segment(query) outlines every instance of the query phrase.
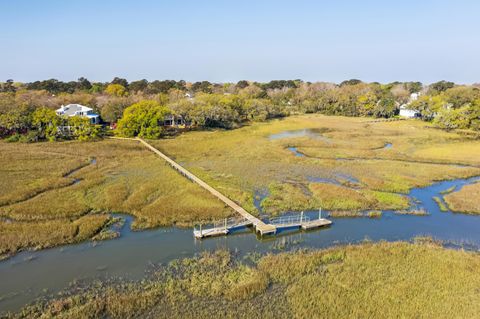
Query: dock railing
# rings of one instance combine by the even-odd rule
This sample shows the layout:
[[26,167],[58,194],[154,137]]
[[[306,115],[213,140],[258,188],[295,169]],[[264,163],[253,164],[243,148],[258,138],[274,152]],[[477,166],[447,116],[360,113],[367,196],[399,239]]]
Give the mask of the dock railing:
[[284,216],[270,219],[270,224],[272,224],[277,226],[281,226],[298,225],[305,222],[309,222],[310,218],[302,213],[298,215],[296,215]]
[[194,234],[199,234],[200,238],[204,234],[212,232],[218,232],[223,231],[226,233],[233,229],[238,228],[246,227],[247,226],[252,225],[252,222],[246,218],[242,217],[231,217],[220,220],[218,220],[211,222],[201,223],[194,225]]

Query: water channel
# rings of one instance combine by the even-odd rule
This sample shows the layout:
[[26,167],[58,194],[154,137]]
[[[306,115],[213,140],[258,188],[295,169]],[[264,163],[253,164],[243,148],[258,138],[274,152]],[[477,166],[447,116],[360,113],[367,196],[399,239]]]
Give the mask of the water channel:
[[[480,216],[441,212],[433,196],[443,197],[441,192],[454,187],[457,191],[464,185],[480,181],[480,177],[438,182],[427,187],[412,189],[409,195],[416,208],[422,208],[429,212],[429,216],[396,215],[393,211],[384,211],[381,218],[329,218],[334,222],[331,227],[305,232],[291,230],[282,232],[274,237],[259,238],[248,228],[228,236],[199,240],[195,240],[191,229],[183,229],[172,227],[134,232],[129,229],[133,218],[127,215],[122,215],[125,219],[125,223],[120,230],[120,238],[99,242],[87,242],[37,251],[24,251],[6,260],[0,262],[0,314],[5,311],[15,311],[40,296],[57,292],[68,287],[74,281],[90,282],[94,280],[115,277],[130,279],[140,279],[151,264],[166,264],[173,259],[193,256],[203,251],[211,251],[225,248],[234,251],[240,257],[250,253],[266,253],[301,248],[321,248],[348,243],[357,243],[367,239],[375,241],[382,240],[392,241],[399,240],[409,240],[416,236],[431,236],[455,247],[478,250],[480,246]],[[318,217],[318,211],[304,212],[312,218]],[[255,205],[260,206],[260,199],[256,198]]]

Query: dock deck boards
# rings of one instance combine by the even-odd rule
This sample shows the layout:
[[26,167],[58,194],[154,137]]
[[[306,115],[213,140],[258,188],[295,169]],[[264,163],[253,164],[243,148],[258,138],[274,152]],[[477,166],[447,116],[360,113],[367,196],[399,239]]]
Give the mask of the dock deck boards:
[[329,225],[333,224],[332,223],[332,221],[322,218],[320,219],[312,220],[307,222],[303,222],[301,225],[301,228],[305,230],[321,227]]
[[219,236],[223,236],[228,234],[229,232],[229,230],[224,228],[209,228],[211,229],[206,229],[201,231],[199,230],[194,230],[194,234],[195,238],[213,237]]

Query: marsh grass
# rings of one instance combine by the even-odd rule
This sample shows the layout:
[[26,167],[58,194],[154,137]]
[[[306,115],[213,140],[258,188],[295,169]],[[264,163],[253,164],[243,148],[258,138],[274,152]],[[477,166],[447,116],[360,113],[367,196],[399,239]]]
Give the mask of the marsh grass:
[[480,182],[472,184],[463,186],[459,191],[449,193],[444,196],[445,201],[450,209],[455,212],[473,214],[480,214]]
[[[408,121],[367,123],[366,119],[309,115],[253,124],[234,130],[191,131],[174,138],[152,141],[155,146],[178,161],[188,169],[254,214],[258,214],[254,204],[255,189],[270,189],[270,194],[260,203],[266,212],[273,215],[289,210],[303,210],[323,208],[330,210],[356,210],[407,209],[408,198],[397,193],[407,193],[411,188],[425,186],[439,180],[468,177],[480,174],[479,167],[454,165],[480,165],[480,143],[464,135],[429,129],[427,124],[417,121]],[[104,140],[90,143],[70,142],[22,144],[0,143],[0,224],[5,230],[5,218],[13,222],[22,234],[10,238],[13,242],[0,244],[16,251],[21,248],[67,243],[71,241],[71,236],[52,236],[52,240],[35,223],[50,227],[58,227],[68,233],[74,222],[85,222],[84,216],[107,212],[123,212],[136,216],[131,227],[141,229],[167,225],[190,226],[198,222],[207,222],[228,216],[234,213],[201,188],[182,177],[156,156],[134,141]],[[300,129],[312,129],[322,133],[322,138],[302,137],[273,140],[268,138],[271,134]],[[339,180],[339,185],[311,182],[310,177]],[[286,149],[286,145],[293,145],[308,156],[298,158]],[[449,196],[450,203],[461,211],[459,200]],[[381,149],[386,142],[394,144],[392,149]]]
[[441,191],[440,190],[440,194],[447,194],[453,192],[456,188],[456,186],[453,186],[445,190]]
[[391,243],[382,242],[332,248],[324,250],[290,252],[263,256],[250,266],[235,259],[226,251],[206,253],[194,258],[178,260],[156,270],[149,276],[138,282],[124,282],[120,281],[102,282],[64,292],[51,299],[29,306],[16,314],[9,314],[6,318],[92,318],[96,317],[117,318],[147,317],[166,318],[212,318],[212,314],[219,314],[226,318],[351,318],[475,318],[480,311],[480,296],[477,291],[480,284],[480,256],[476,253],[445,249],[432,240],[423,239],[410,243],[401,242]]
[[371,218],[381,218],[383,214],[382,211],[369,211],[367,214],[368,217]]
[[366,217],[364,216],[366,215],[359,211],[331,211],[328,213],[329,217],[342,218],[353,218]]
[[440,210],[443,212],[449,211],[448,210],[448,208],[444,203],[440,197],[436,196],[434,196],[433,199],[437,204],[438,205]]
[[347,211],[343,211],[333,210],[335,211],[330,211],[328,214],[329,217],[340,218],[359,218],[363,217],[374,218],[381,218],[383,214],[382,211]]
[[108,222],[111,216],[103,214],[95,214],[93,215],[87,215],[73,221],[64,219],[60,219],[45,221],[32,221],[25,222],[21,221],[8,223],[0,222],[0,254],[5,256],[13,254],[19,250],[27,247],[37,249],[52,247],[61,244],[74,243],[86,240],[97,234]]
[[[136,216],[132,227],[139,229],[168,225],[190,226],[195,222],[222,218],[232,213],[224,205],[198,186],[190,182],[174,171],[161,160],[136,142],[105,140],[91,143],[71,142],[46,143],[14,145],[0,142],[2,166],[0,173],[0,197],[3,204],[0,209],[0,254],[11,254],[24,248],[41,248],[70,243],[88,239],[98,234],[97,239],[114,236],[112,232],[99,233],[105,221],[95,223],[99,215],[109,218],[104,212],[123,212]],[[83,232],[84,227],[88,229],[92,226],[92,230]],[[78,228],[79,234],[74,234]]]
[[422,209],[413,209],[411,210],[405,210],[395,211],[394,213],[398,215],[407,215],[422,216],[426,216],[430,215],[426,210]]
[[[307,115],[253,124],[239,129],[226,131],[191,132],[172,139],[151,142],[158,148],[174,158],[203,179],[246,207],[248,211],[255,212],[253,202],[254,190],[271,188],[271,193],[262,204],[268,213],[277,214],[286,210],[318,209],[319,205],[326,209],[404,209],[408,207],[407,199],[395,193],[408,193],[411,188],[428,186],[435,181],[480,175],[480,143],[460,134],[429,129],[427,123],[416,121],[406,121],[367,123],[366,119],[315,115]],[[270,135],[286,131],[309,129],[322,131],[322,139],[308,135],[290,138],[271,140]],[[311,185],[309,178],[337,179],[341,175],[355,178],[359,183],[346,180],[339,181],[339,185]],[[456,144],[471,146],[472,157],[455,156]],[[307,156],[298,157],[288,150],[287,146],[293,146]],[[443,151],[425,151],[434,147],[450,150],[445,157]],[[391,142],[396,147],[385,150],[384,145]]]

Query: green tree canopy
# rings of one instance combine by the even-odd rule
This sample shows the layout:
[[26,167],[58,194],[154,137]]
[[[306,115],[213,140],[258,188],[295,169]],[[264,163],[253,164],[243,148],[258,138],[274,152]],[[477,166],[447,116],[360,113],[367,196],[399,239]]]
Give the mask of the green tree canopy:
[[99,125],[94,125],[90,124],[90,120],[85,117],[74,116],[68,118],[67,121],[70,132],[72,138],[82,141],[86,141],[98,138],[101,132]]
[[166,107],[159,104],[158,102],[150,100],[145,100],[134,104],[126,108],[121,119],[118,121],[118,131],[122,136],[131,137],[140,136],[138,137],[153,138],[160,138],[163,132],[163,128],[159,124],[164,121],[165,116],[171,114],[171,111]]
[[110,84],[106,87],[105,92],[110,95],[119,97],[126,96],[127,94],[126,88],[120,84]]
[[60,125],[62,119],[52,110],[44,107],[36,109],[33,113],[32,118],[32,126],[36,127],[38,134],[39,138],[43,139],[45,138],[51,141],[55,140],[57,136],[58,132],[58,125]]

